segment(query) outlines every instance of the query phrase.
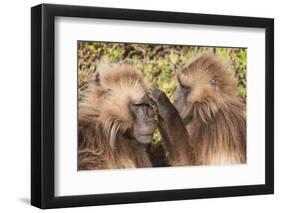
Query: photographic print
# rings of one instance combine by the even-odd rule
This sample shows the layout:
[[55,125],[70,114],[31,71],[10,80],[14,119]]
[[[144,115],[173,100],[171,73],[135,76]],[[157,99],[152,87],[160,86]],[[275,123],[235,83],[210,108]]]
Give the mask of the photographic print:
[[247,48],[239,47],[219,47],[155,44],[125,43],[85,41],[77,41],[78,79],[78,171],[91,170],[189,166],[215,166],[243,164],[247,164],[247,142],[246,137],[247,123],[246,119],[247,91]]

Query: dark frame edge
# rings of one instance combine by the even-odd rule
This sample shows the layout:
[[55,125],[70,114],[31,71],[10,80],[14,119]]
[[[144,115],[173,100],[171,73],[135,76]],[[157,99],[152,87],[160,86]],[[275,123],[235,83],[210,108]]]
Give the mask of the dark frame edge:
[[265,59],[265,69],[266,75],[265,73],[266,98],[265,103],[266,101],[265,110],[266,111],[265,118],[266,125],[265,126],[266,130],[265,131],[265,156],[266,160],[265,167],[265,181],[268,188],[270,194],[274,194],[274,19],[268,19],[267,24],[265,28],[266,39],[265,44],[265,50],[266,54]]
[[87,18],[97,18],[115,20],[139,21],[156,22],[168,23],[208,25],[240,27],[265,28],[270,18],[258,17],[251,17],[231,15],[225,15],[209,14],[197,13],[177,12],[169,11],[147,10],[138,9],[116,8],[103,7],[89,6],[73,5],[53,4],[48,4],[44,3],[43,5],[46,10],[52,11],[54,16],[74,17]]
[[42,181],[41,168],[42,170],[41,161],[42,156],[41,149],[41,91],[42,85],[41,81],[42,75],[41,65],[42,41],[42,5],[38,5],[31,8],[31,205],[41,208],[42,202],[42,195],[43,191],[41,185],[42,187]]
[[272,188],[265,184],[260,185],[253,185],[222,187],[206,188],[184,189],[174,190],[152,191],[121,193],[107,194],[89,195],[67,196],[62,196],[56,197],[51,201],[47,207],[48,209],[57,208],[66,208],[88,206],[113,205],[139,203],[152,202],[175,201],[183,200],[204,199],[218,198],[233,197],[248,196],[267,195],[272,194]]
[[51,208],[54,198],[54,125],[54,96],[55,98],[54,89],[54,47],[54,17],[50,10],[48,10],[46,4],[41,4],[31,8],[31,76],[32,74],[31,81],[31,131],[31,205],[44,209]]

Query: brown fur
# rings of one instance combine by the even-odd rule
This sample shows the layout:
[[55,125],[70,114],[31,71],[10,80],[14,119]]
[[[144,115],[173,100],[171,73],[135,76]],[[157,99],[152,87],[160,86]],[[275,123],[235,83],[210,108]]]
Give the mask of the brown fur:
[[[194,164],[198,165],[246,163],[246,110],[245,105],[241,100],[238,94],[237,82],[233,75],[233,71],[220,59],[211,54],[204,54],[185,66],[182,71],[178,76],[179,80],[183,86],[191,86],[192,89],[186,100],[187,106],[179,112],[184,121],[190,137],[189,141],[193,148],[194,158]],[[210,83],[213,78],[216,81],[215,86]]]
[[94,80],[91,83],[84,99],[79,106],[79,148],[78,159],[79,163],[78,168],[81,170],[118,168],[150,167],[151,163],[146,152],[144,145],[138,144],[135,140],[125,136],[125,132],[129,129],[133,127],[133,119],[128,107],[129,102],[133,100],[140,100],[146,92],[141,73],[128,65],[122,64],[109,65],[111,66],[100,65]]

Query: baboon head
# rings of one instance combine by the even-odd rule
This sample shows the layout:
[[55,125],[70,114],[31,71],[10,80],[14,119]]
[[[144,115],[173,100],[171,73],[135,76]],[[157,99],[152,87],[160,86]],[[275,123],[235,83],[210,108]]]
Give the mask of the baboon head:
[[105,134],[109,137],[110,144],[113,146],[118,137],[125,137],[134,140],[139,143],[144,144],[150,143],[152,139],[152,135],[156,125],[154,119],[154,113],[150,106],[150,100],[148,97],[147,91],[143,81],[142,73],[129,65],[123,64],[115,64],[111,65],[99,65],[92,87],[88,90],[93,94],[87,96],[88,99],[84,101],[84,105],[90,103],[92,106],[86,106],[81,105],[81,110],[85,109],[90,110],[89,114],[95,114],[94,118],[96,123],[101,124]]
[[186,124],[194,115],[206,122],[214,116],[219,109],[226,107],[228,102],[232,98],[238,97],[237,84],[232,72],[230,72],[228,67],[218,58],[209,53],[202,55],[183,67],[183,69],[177,74],[179,86],[175,94],[174,104]]

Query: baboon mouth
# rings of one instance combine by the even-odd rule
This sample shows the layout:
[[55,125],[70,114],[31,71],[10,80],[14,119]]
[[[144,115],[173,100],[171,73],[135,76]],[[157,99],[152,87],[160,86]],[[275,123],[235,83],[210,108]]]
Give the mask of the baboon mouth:
[[152,134],[147,134],[149,135],[141,135],[137,137],[137,140],[139,143],[146,144],[150,143],[152,139]]

